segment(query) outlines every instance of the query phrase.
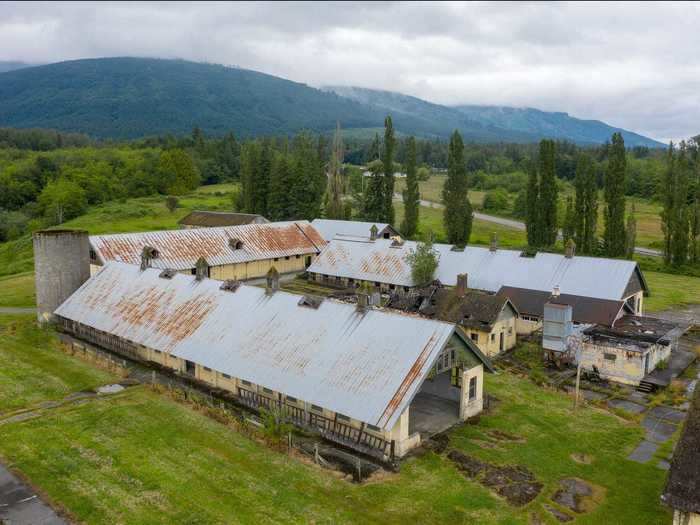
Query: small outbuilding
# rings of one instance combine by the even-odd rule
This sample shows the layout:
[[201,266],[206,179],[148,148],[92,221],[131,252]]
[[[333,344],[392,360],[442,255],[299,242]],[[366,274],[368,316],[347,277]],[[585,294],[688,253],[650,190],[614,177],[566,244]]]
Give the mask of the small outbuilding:
[[181,228],[185,229],[218,227],[229,226],[237,226],[249,224],[261,224],[270,222],[262,215],[233,212],[209,211],[203,211],[195,210],[187,215],[178,222]]

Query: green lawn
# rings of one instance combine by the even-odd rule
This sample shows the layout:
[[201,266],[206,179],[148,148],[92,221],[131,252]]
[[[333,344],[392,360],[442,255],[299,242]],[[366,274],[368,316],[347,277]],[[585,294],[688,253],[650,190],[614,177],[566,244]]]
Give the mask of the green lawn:
[[[446,179],[446,175],[432,175],[428,180],[419,182],[419,188],[421,199],[439,203],[442,203],[442,193],[444,184]],[[476,209],[482,209],[485,192],[477,190],[469,190],[469,200]],[[395,181],[395,191],[401,193],[405,188],[405,179],[396,178]]]
[[[177,222],[194,209],[219,210],[223,211],[232,209],[232,196],[237,189],[237,184],[220,184],[201,187],[187,195],[179,197],[179,207],[172,213],[166,209],[164,196],[154,196],[130,199],[124,202],[114,201],[101,205],[91,207],[86,214],[62,224],[61,228],[85,229],[91,234],[100,234],[173,229],[178,227]],[[0,244],[0,277],[33,270],[32,240],[29,234],[17,240]]]
[[25,273],[4,277],[0,277],[0,307],[34,307],[36,300],[35,295],[34,272]]
[[0,412],[26,407],[42,401],[60,399],[73,392],[96,387],[114,381],[115,377],[80,360],[66,355],[58,349],[58,342],[48,329],[44,330],[37,328],[34,315],[15,315],[11,316],[0,316]]
[[[139,386],[116,395],[46,411],[40,418],[1,425],[0,455],[82,523],[248,523],[271,522],[298,523],[528,523],[533,513],[543,516],[546,523],[556,523],[542,510],[563,477],[577,476],[601,487],[605,497],[597,508],[579,517],[577,523],[655,524],[669,523],[671,514],[658,503],[666,473],[651,464],[641,465],[624,459],[644,435],[641,428],[597,409],[583,408],[573,415],[569,397],[539,388],[529,380],[504,373],[486,376],[486,391],[498,399],[494,409],[475,424],[462,426],[450,432],[450,447],[496,464],[525,466],[545,485],[539,496],[524,508],[513,507],[478,483],[466,479],[445,456],[429,452],[405,460],[400,472],[360,486],[345,482],[329,472],[275,452],[185,406]],[[57,351],[47,333],[34,328],[29,317],[0,318],[3,345],[0,354],[4,366],[0,368],[0,408],[19,408],[109,381],[109,376]],[[488,431],[499,429],[517,437],[519,442],[494,442]],[[576,453],[589,455],[592,464],[579,464],[570,457]]]
[[700,304],[700,278],[681,275],[677,275],[658,272],[645,271],[644,274],[651,292],[650,296],[645,299],[645,310],[650,312],[662,310],[673,307],[681,307],[690,304]]

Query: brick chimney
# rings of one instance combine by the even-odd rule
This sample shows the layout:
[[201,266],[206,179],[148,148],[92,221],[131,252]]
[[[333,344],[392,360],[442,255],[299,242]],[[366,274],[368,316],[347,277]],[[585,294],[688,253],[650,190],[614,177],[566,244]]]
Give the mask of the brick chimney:
[[496,252],[497,250],[497,236],[495,232],[492,232],[491,234],[490,245],[490,249],[489,247],[490,252]]
[[573,240],[574,239],[569,239],[566,244],[565,251],[565,257],[570,259],[574,257],[576,244]]
[[461,298],[465,297],[468,287],[468,274],[463,273],[457,275],[456,291],[457,297]]
[[279,290],[279,273],[273,265],[267,273],[266,278],[266,294],[271,295]]
[[358,312],[364,312],[367,310],[369,302],[369,295],[363,292],[357,292],[357,303],[356,308]]

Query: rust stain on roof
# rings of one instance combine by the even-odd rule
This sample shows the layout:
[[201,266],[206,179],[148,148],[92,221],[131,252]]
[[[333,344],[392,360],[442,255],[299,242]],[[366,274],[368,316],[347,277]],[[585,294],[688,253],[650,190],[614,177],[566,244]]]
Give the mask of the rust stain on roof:
[[[200,257],[204,257],[213,266],[274,258],[293,255],[316,254],[326,243],[308,222],[282,222],[214,228],[179,230],[91,236],[89,241],[102,262],[116,261],[139,265],[142,248],[150,245],[160,253],[152,262],[152,266],[159,268],[190,269]],[[242,244],[241,249],[232,249],[230,241],[234,239]]]

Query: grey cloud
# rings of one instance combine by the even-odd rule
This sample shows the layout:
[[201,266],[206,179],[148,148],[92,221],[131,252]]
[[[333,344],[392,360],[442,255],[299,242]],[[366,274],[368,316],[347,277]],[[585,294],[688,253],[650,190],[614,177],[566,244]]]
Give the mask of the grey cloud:
[[700,32],[700,3],[486,3],[303,2],[291,3],[44,3],[0,2],[0,60],[44,62],[87,57],[127,55],[169,57],[224,63],[254,69],[314,85],[349,84],[404,92],[440,103],[503,104],[564,111],[579,117],[599,119],[661,139],[680,138],[700,133]]

